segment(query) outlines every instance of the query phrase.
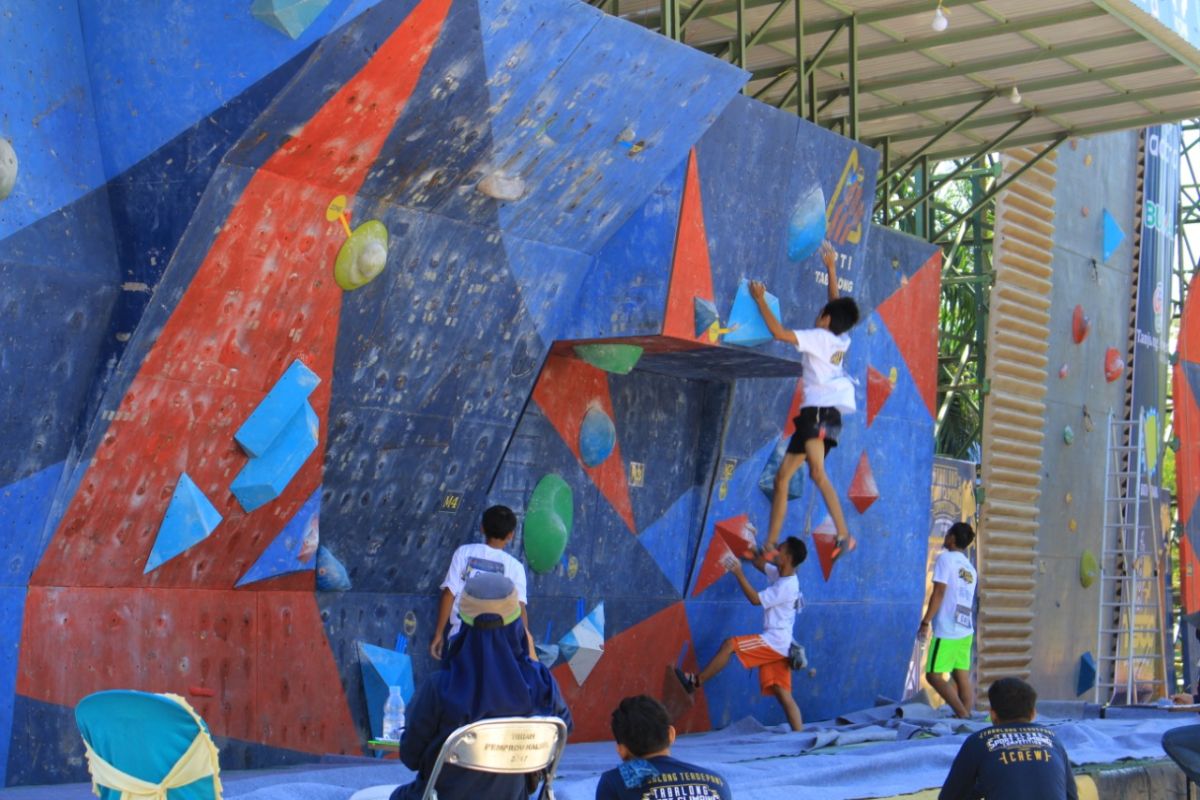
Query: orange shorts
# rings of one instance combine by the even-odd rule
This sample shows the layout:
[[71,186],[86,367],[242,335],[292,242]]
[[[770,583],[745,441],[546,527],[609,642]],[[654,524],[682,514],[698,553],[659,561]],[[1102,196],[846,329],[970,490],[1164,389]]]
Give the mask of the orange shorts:
[[790,693],[792,688],[791,670],[787,658],[776,651],[767,644],[761,635],[732,636],[735,652],[742,665],[748,669],[758,668],[761,693],[767,696],[774,696],[773,687],[779,686]]

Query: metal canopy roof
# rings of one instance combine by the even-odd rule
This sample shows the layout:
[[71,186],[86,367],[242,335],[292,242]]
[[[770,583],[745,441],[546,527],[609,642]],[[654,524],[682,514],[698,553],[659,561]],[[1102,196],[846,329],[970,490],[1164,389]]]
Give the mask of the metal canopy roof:
[[[795,111],[799,102],[806,117],[885,150],[892,168],[922,154],[937,159],[984,153],[1004,147],[1040,143],[1194,117],[1200,112],[1200,53],[1124,0],[943,0],[950,26],[939,34],[930,28],[938,0],[801,0],[749,0],[593,0],[603,8],[745,67],[754,74],[745,92],[769,104]],[[808,76],[799,93],[798,64]],[[739,57],[739,41],[745,41],[744,58]],[[1014,85],[1020,101],[1011,102]]]

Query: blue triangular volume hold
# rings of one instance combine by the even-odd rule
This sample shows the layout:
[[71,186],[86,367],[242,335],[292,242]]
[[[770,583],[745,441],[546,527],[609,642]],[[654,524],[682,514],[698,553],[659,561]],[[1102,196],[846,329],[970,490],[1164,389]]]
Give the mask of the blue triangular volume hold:
[[318,527],[321,491],[319,487],[306,503],[300,508],[281,532],[237,582],[235,588],[248,584],[291,573],[314,570],[316,566],[316,553],[319,543]]
[[[739,285],[727,323],[730,332],[724,335],[723,343],[748,347],[755,347],[771,341],[773,337],[763,317],[759,311],[756,301],[750,295],[748,282],[744,279]],[[780,316],[780,307],[778,298],[767,292],[765,298],[768,307],[778,320]]]
[[388,697],[390,686],[398,686],[406,704],[411,701],[414,691],[414,684],[411,657],[406,654],[358,641],[358,654],[372,736],[379,737],[382,732],[383,709]]
[[1096,662],[1091,652],[1085,652],[1080,658],[1078,676],[1077,674],[1076,692],[1077,696],[1095,687],[1097,669]]
[[711,301],[698,297],[693,297],[694,312],[695,334],[697,338],[702,336],[715,324],[719,325],[719,314],[715,306]]
[[284,373],[235,434],[235,439],[248,454],[260,458],[276,442],[319,383],[321,379],[299,360],[295,360]]
[[203,540],[219,525],[223,517],[186,473],[182,472],[144,569],[144,575]]
[[251,14],[259,20],[293,39],[299,38],[329,4],[332,0],[255,0],[251,8]]
[[1103,209],[1103,261],[1108,261],[1125,239],[1126,234],[1107,209]]
[[244,466],[232,483],[230,489],[247,513],[251,512],[280,495],[317,446],[319,435],[319,421],[315,410],[304,400],[294,415],[262,456],[253,458]]

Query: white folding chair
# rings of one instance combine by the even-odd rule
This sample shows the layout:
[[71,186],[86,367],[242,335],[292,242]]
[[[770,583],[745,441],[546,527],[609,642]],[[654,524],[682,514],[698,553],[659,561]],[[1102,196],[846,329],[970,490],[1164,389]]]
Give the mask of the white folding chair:
[[559,761],[566,745],[567,731],[565,723],[557,717],[509,717],[482,720],[463,726],[452,732],[443,745],[428,779],[423,800],[437,800],[436,784],[443,767],[448,764],[461,768],[502,774],[542,773],[542,789],[538,796],[544,800],[554,800],[552,784]]

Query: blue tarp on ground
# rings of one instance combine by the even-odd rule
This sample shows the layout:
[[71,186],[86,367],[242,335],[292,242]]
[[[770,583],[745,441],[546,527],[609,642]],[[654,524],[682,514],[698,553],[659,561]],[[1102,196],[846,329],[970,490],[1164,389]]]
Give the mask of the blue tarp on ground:
[[[765,727],[749,717],[719,731],[679,737],[672,752],[677,758],[718,770],[729,781],[735,797],[753,797],[757,800],[792,800],[800,789],[811,800],[836,800],[887,796],[940,786],[965,735],[988,725],[983,719],[956,721],[922,704],[888,705],[862,710],[793,734],[783,726]],[[1041,723],[1052,726],[1076,765],[1165,757],[1160,742],[1165,730],[1197,722],[1195,715],[1158,712],[1119,714],[1119,718],[1087,719],[1055,703],[1056,719],[1042,718]],[[394,761],[370,763],[365,761],[250,773],[229,772],[223,775],[227,800],[346,800],[358,789],[380,784],[408,782],[412,773]],[[618,762],[611,742],[569,745],[561,763],[555,787],[559,800],[592,800],[599,775]],[[87,785],[9,789],[0,793],[7,800],[84,800],[92,796]]]

